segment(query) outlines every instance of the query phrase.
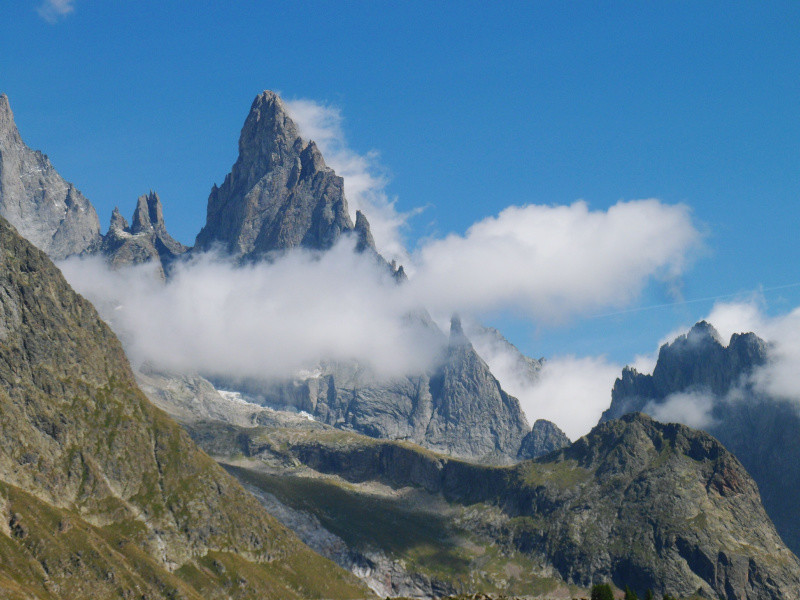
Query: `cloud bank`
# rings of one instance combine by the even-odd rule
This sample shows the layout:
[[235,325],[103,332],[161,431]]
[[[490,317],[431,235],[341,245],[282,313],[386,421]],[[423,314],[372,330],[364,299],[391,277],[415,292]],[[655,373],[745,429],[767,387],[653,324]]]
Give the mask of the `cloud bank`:
[[423,336],[405,316],[411,309],[407,296],[395,293],[398,288],[388,274],[380,271],[374,261],[353,251],[353,243],[342,243],[321,256],[302,251],[291,252],[275,263],[236,266],[210,253],[178,266],[167,284],[162,283],[149,265],[112,271],[101,259],[70,259],[60,265],[66,277],[77,290],[91,300],[121,338],[133,363],[149,362],[174,371],[198,371],[208,375],[244,377],[285,377],[315,366],[322,360],[358,361],[372,368],[379,375],[391,376],[420,371],[430,364],[437,349],[419,344]]
[[[413,256],[415,276],[400,286],[368,256],[355,253],[352,239],[345,239],[323,255],[295,249],[274,262],[238,266],[209,253],[178,265],[170,280],[163,284],[148,265],[112,271],[101,259],[71,259],[60,265],[70,283],[95,304],[123,341],[134,364],[148,361],[162,368],[224,376],[265,378],[292,376],[325,360],[355,361],[383,377],[419,373],[434,363],[439,351],[429,332],[407,315],[420,309],[475,318],[487,310],[513,309],[540,320],[574,318],[608,305],[618,306],[633,300],[649,279],[678,277],[698,237],[686,208],[649,200],[620,203],[605,211],[590,211],[587,205],[512,207],[473,226],[465,235],[430,241]],[[489,360],[502,384],[519,397],[530,419],[548,418],[559,424],[571,438],[587,432],[608,404],[609,392],[620,367],[595,358],[562,357],[548,361],[536,386],[515,385],[510,369]]]
[[560,321],[606,307],[621,307],[635,300],[646,283],[653,277],[669,283],[684,271],[688,253],[700,243],[700,235],[692,223],[690,211],[685,205],[666,205],[653,199],[618,203],[606,210],[590,210],[587,203],[580,201],[567,206],[532,205],[506,208],[499,215],[476,223],[463,235],[454,234],[440,240],[431,241],[418,252],[417,275],[411,283],[428,308],[469,312],[512,309],[537,320]]
[[74,11],[74,0],[45,0],[36,9],[39,16],[49,23],[54,24]]

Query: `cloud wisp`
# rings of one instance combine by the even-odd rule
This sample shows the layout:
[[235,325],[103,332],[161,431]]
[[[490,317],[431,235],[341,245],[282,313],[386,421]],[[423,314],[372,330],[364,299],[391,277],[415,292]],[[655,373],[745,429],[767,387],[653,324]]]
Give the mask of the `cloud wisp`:
[[379,162],[379,157],[376,151],[360,154],[349,147],[342,125],[343,117],[340,108],[306,99],[285,100],[290,115],[297,125],[303,138],[315,142],[323,155],[327,164],[344,180],[345,193],[351,213],[351,218],[355,219],[355,212],[360,209],[369,219],[372,233],[379,251],[390,260],[395,259],[403,263],[408,263],[408,256],[403,241],[402,230],[408,219],[416,212],[402,213],[397,210],[395,201],[386,194],[387,177]]
[[44,0],[36,9],[39,16],[49,23],[54,24],[74,11],[74,0]]

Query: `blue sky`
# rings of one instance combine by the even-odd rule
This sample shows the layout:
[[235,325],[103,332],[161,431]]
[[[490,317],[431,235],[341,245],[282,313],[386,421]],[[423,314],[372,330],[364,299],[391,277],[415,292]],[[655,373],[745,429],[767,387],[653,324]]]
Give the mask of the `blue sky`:
[[[800,287],[769,289],[800,282],[796,259],[800,197],[800,4],[789,2],[749,3],[710,2],[556,3],[397,3],[137,2],[63,1],[43,16],[41,2],[11,0],[4,4],[0,28],[0,90],[8,94],[24,141],[48,154],[58,170],[93,200],[105,230],[113,205],[130,215],[137,196],[153,188],[162,196],[169,229],[189,245],[204,222],[207,196],[212,183],[221,181],[235,159],[238,133],[254,95],[264,88],[280,91],[286,98],[307,98],[340,108],[349,145],[362,155],[374,149],[390,181],[386,190],[402,212],[424,207],[404,231],[411,249],[422,239],[458,232],[512,204],[568,204],[580,198],[602,210],[621,200],[652,198],[689,205],[706,242],[680,281],[681,298],[692,300],[767,289],[763,294],[766,312],[782,313],[800,304]],[[622,314],[577,319],[559,327],[504,313],[488,317],[530,355],[603,354],[622,364],[653,348],[661,336],[708,314],[714,301],[678,302],[665,286],[655,283]]]

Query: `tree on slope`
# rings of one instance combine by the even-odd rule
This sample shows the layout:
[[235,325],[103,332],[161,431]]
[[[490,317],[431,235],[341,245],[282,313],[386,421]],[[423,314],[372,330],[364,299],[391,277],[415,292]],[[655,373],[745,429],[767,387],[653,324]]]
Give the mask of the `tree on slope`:
[[611,587],[607,582],[603,584],[596,584],[592,587],[591,592],[591,600],[614,600],[614,596],[613,591]]

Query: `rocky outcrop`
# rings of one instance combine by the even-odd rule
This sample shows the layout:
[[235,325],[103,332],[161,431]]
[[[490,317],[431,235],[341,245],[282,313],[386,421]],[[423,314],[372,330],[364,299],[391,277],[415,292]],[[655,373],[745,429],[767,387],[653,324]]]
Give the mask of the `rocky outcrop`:
[[429,336],[429,346],[442,348],[442,357],[436,367],[422,374],[386,379],[354,363],[323,363],[312,375],[289,380],[216,382],[225,387],[244,391],[255,401],[274,408],[291,408],[308,412],[321,422],[343,429],[356,431],[375,438],[409,440],[430,449],[465,458],[495,463],[507,463],[515,461],[523,439],[531,430],[517,399],[507,394],[468,340],[457,317],[453,319],[448,340],[424,313],[415,317],[423,333]]
[[214,186],[209,197],[206,224],[197,236],[195,247],[197,251],[207,251],[217,246],[227,253],[244,258],[260,258],[292,248],[300,247],[316,250],[328,250],[343,234],[355,233],[359,247],[374,250],[374,244],[365,217],[357,218],[358,228],[353,222],[348,212],[342,179],[328,167],[314,142],[303,140],[280,98],[274,92],[266,91],[256,96],[240,135],[238,159],[220,187]]
[[0,215],[7,219],[23,236],[55,260],[81,253],[100,239],[99,220],[93,207],[74,185],[64,180],[54,169],[47,156],[38,151],[31,150],[21,139],[6,95],[0,95]]
[[769,361],[769,346],[753,333],[734,334],[726,347],[711,325],[701,321],[685,335],[661,347],[653,375],[641,374],[627,366],[613,386],[611,407],[603,414],[602,422],[630,412],[647,411],[669,420],[679,420],[682,416],[667,410],[677,394],[691,394],[707,403],[701,408],[707,411],[704,428],[735,454],[758,484],[765,507],[787,545],[796,553],[800,553],[800,523],[797,518],[797,498],[800,493],[800,413],[796,401],[768,397],[751,383],[751,374]]
[[[148,402],[138,387],[119,342],[89,303],[71,289],[51,261],[0,218],[0,476],[0,522],[10,524],[8,531],[0,530],[3,559],[0,563],[0,587],[14,598],[145,597],[151,598],[266,597],[363,597],[365,590],[352,577],[310,551],[195,445],[177,424]],[[299,567],[307,576],[301,584],[295,578]]]
[[723,397],[733,388],[746,383],[746,378],[756,368],[765,364],[767,360],[767,344],[752,333],[733,335],[728,346],[724,345],[715,329],[708,322],[700,321],[686,334],[678,337],[671,343],[662,346],[652,375],[640,374],[630,367],[624,369],[622,375],[614,384],[611,407],[602,415],[601,421],[616,418],[629,412],[642,411],[650,400],[663,400],[673,394],[694,391],[706,392],[718,397]]
[[176,259],[186,252],[188,248],[170,236],[166,228],[163,215],[163,209],[159,196],[151,190],[149,194],[138,197],[131,227],[116,207],[113,211],[110,226],[106,235],[89,250],[89,254],[100,254],[114,267],[125,266],[152,262],[156,264],[162,277],[168,272],[169,268]]
[[[541,570],[552,569],[563,581],[585,587],[597,582],[612,581],[620,588],[629,586],[643,596],[645,589],[678,597],[700,596],[730,600],[780,600],[793,597],[800,585],[800,561],[785,547],[761,504],[758,488],[739,461],[710,435],[676,424],[662,424],[638,413],[602,424],[567,448],[534,461],[526,461],[512,467],[486,467],[423,451],[408,443],[380,441],[330,430],[301,434],[293,430],[237,430],[228,432],[230,456],[244,453],[267,464],[276,459],[285,464],[300,463],[314,472],[339,477],[363,489],[364,501],[349,488],[340,501],[340,515],[358,514],[359,522],[332,522],[341,532],[351,528],[381,532],[378,514],[373,522],[368,512],[351,513],[347,508],[360,501],[375,503],[374,490],[386,485],[400,495],[413,488],[447,501],[424,519],[428,525],[454,531],[464,527],[474,535],[472,543],[489,544],[511,557],[515,551],[529,557]],[[257,466],[232,471],[249,483],[284,494],[293,487],[298,504],[324,519],[334,488],[317,476],[305,475],[301,484],[284,469],[265,479],[252,475]],[[480,559],[459,578],[464,582],[485,569]],[[418,500],[418,510],[430,511],[435,501]],[[407,540],[394,557],[416,545]],[[448,540],[443,536],[438,551],[446,552]]]
[[481,359],[464,333],[460,319],[455,316],[451,322],[450,335],[445,362],[431,377],[429,387],[432,399],[432,413],[425,432],[425,446],[457,456],[490,456],[494,454],[504,454],[514,456],[519,449],[522,439],[529,432],[529,426],[517,399],[505,393],[485,362]]
[[534,424],[532,429],[522,440],[517,456],[520,460],[533,459],[561,449],[567,447],[571,443],[569,439],[558,426],[551,422],[543,419],[538,419]]

